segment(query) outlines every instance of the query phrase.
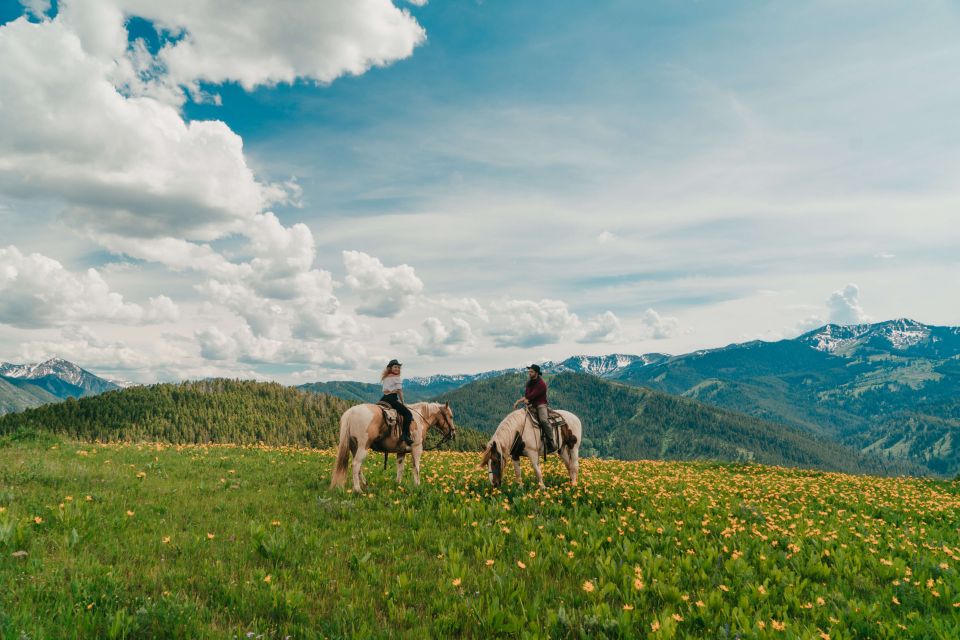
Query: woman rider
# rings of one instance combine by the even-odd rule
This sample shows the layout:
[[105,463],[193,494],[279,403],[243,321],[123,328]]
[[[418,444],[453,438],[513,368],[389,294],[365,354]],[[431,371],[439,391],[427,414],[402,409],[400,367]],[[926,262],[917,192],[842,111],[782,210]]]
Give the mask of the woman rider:
[[403,397],[401,371],[401,364],[396,359],[392,359],[383,372],[381,378],[383,390],[383,396],[380,400],[387,403],[396,410],[401,421],[401,440],[411,446],[413,442],[410,436],[410,426],[413,420],[412,412],[405,406]]

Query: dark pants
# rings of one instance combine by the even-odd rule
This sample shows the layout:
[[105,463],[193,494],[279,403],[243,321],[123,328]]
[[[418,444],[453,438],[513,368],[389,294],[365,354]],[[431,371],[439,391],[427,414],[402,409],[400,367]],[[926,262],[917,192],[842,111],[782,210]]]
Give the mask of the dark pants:
[[411,411],[402,403],[400,402],[397,394],[384,394],[380,400],[387,403],[396,410],[403,419],[401,426],[402,430],[402,433],[409,433],[410,425],[412,424],[413,418]]

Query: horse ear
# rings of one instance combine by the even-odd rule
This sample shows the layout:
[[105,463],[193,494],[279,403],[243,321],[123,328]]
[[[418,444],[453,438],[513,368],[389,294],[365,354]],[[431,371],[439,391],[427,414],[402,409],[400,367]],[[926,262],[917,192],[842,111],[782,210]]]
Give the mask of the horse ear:
[[449,402],[445,402],[444,404],[444,408],[447,409],[449,409]]

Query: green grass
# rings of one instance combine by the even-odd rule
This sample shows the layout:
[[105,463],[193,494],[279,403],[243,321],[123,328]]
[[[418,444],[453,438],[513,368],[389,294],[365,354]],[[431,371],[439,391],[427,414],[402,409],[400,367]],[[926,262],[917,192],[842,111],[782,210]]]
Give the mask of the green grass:
[[926,480],[866,477],[769,467],[703,463],[582,461],[582,485],[570,488],[555,457],[546,467],[547,490],[536,492],[527,463],[525,487],[508,479],[503,491],[490,490],[476,454],[430,453],[424,457],[424,484],[415,490],[408,476],[399,489],[376,457],[365,465],[371,491],[363,496],[327,489],[332,452],[302,449],[214,446],[98,445],[22,435],[0,443],[0,638],[243,638],[524,636],[533,637],[952,638],[960,635],[960,537],[957,526],[960,504],[956,484]]

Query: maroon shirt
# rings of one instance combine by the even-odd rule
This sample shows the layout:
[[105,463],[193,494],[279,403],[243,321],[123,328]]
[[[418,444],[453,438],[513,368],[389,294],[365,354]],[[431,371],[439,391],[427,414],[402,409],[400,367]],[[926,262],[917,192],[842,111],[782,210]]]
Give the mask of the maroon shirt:
[[547,386],[543,378],[539,377],[536,380],[527,382],[524,395],[530,405],[535,407],[540,405],[544,405],[548,404],[547,397]]

